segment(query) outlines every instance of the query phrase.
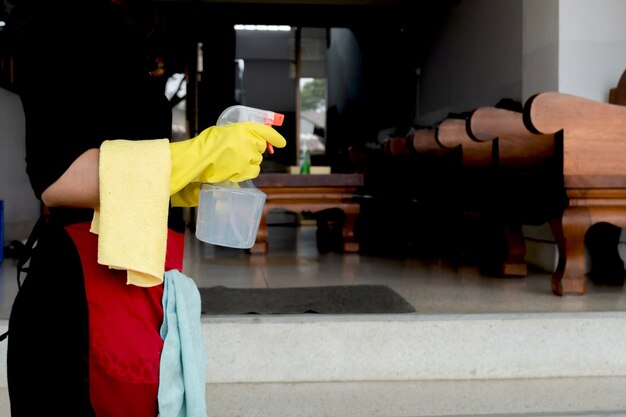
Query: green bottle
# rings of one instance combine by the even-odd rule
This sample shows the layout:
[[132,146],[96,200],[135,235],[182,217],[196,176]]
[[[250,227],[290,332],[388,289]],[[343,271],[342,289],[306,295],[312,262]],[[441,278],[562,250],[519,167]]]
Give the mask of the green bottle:
[[310,154],[307,148],[306,150],[305,148],[301,162],[300,169],[300,174],[310,174],[311,163]]

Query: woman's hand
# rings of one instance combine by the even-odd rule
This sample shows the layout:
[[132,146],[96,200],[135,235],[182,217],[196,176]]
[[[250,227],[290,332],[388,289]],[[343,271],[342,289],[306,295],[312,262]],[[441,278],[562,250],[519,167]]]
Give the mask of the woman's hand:
[[206,129],[194,138],[187,140],[170,144],[172,164],[172,171],[170,192],[173,197],[172,204],[176,206],[196,206],[200,184],[205,182],[216,183],[227,181],[239,182],[257,177],[260,172],[260,165],[264,156],[262,156],[269,144],[280,149],[286,145],[286,139],[270,126],[254,122],[242,122],[219,126],[214,126]]

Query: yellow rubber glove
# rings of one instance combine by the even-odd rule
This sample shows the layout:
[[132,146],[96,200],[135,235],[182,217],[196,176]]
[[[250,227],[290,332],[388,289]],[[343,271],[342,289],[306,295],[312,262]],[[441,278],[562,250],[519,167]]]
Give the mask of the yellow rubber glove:
[[239,182],[257,177],[260,172],[260,165],[268,143],[275,147],[281,148],[286,145],[286,139],[270,126],[255,122],[242,122],[218,126],[209,127],[194,138],[170,144],[172,165],[170,192],[172,205],[182,207],[190,207],[197,206],[201,182],[217,183],[225,181]]

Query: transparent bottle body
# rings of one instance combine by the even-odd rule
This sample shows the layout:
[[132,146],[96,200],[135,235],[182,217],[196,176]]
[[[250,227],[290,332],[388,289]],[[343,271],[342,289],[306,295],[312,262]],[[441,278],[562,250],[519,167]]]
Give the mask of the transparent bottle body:
[[237,183],[236,187],[230,184],[203,184],[200,193],[196,226],[196,236],[199,240],[216,245],[244,249],[250,248],[254,245],[266,197],[265,193],[257,189],[250,180]]
[[[266,198],[265,193],[255,187],[251,179],[239,183],[227,181],[219,184],[206,183],[202,185],[199,198],[196,223],[196,237],[201,241],[221,246],[244,249],[251,248],[255,242]],[[220,116],[216,125],[250,121],[266,124],[274,120],[276,114],[272,112],[240,105],[228,107]]]

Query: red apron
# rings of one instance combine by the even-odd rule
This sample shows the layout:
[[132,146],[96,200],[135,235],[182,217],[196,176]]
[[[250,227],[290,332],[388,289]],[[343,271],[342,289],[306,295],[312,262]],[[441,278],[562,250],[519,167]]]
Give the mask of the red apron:
[[[80,223],[65,227],[78,251],[82,263],[89,318],[89,362],[90,396],[93,409],[98,417],[156,417],[158,413],[157,397],[159,380],[159,365],[163,342],[159,333],[163,318],[162,298],[164,285],[146,288],[126,284],[127,271],[110,269],[97,263],[97,236],[89,231],[90,223]],[[184,234],[168,230],[165,270],[176,269],[182,271]]]

